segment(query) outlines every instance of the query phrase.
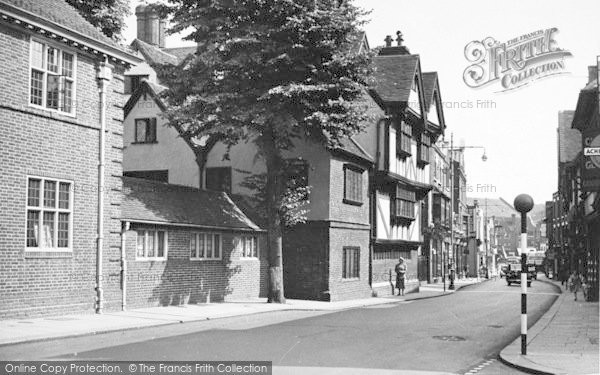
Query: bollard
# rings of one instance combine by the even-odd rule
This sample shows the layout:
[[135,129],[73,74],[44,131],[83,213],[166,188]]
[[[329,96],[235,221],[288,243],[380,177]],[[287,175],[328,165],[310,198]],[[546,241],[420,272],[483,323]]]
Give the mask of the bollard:
[[521,254],[521,355],[527,355],[527,277],[528,273],[527,266],[527,213],[532,209],[534,204],[533,200],[529,195],[521,194],[514,199],[514,206],[517,211],[521,213],[521,236],[520,240]]

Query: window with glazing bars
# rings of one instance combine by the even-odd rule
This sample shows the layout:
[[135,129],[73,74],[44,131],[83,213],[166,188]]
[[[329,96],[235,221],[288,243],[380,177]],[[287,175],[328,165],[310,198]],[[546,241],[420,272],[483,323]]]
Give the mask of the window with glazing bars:
[[419,161],[429,163],[430,161],[430,136],[422,132],[421,137],[421,141],[419,145]]
[[190,259],[194,260],[209,259],[221,259],[221,238],[220,234],[212,233],[192,233],[190,237]]
[[38,250],[63,249],[67,250],[71,248],[72,222],[72,182],[51,179],[28,177],[27,192],[27,214],[26,245],[28,249],[35,248]]
[[397,153],[402,153],[411,154],[412,126],[402,121],[401,126],[401,131],[397,133]]
[[411,219],[415,218],[414,210],[415,210],[416,195],[415,192],[407,190],[401,187],[397,186],[396,188],[395,201],[395,212],[393,212],[394,216],[399,217]]
[[61,112],[74,113],[74,105],[75,73],[76,61],[75,54],[67,52],[53,46],[35,40],[31,40],[31,47],[30,72],[30,104]]

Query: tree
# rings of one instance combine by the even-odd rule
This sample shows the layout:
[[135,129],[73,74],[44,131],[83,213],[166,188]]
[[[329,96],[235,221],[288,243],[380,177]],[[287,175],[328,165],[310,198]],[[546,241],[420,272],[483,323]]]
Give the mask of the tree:
[[98,27],[105,35],[117,41],[121,41],[121,34],[125,24],[125,18],[131,13],[129,0],[66,0],[71,6],[75,7],[84,18],[94,26]]
[[166,68],[159,73],[168,89],[164,95],[169,105],[166,114],[170,124],[182,134],[203,140],[204,145],[215,138],[231,146],[242,140],[249,139],[257,145],[258,157],[264,162],[266,170],[260,192],[265,204],[264,209],[267,220],[269,263],[269,302],[284,302],[282,267],[282,226],[290,218],[289,213],[299,207],[297,189],[289,186],[285,177],[285,153],[293,149],[295,140],[304,140],[335,148],[343,139],[360,131],[368,119],[368,113],[360,102],[371,77],[370,53],[355,48],[365,12],[346,1],[332,0],[169,0],[173,24],[172,33],[193,29],[186,38],[199,43],[196,56],[183,66]]

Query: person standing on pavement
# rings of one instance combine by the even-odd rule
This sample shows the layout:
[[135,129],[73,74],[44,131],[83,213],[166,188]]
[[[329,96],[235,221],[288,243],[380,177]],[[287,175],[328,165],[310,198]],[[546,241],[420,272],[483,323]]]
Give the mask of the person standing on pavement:
[[564,266],[561,266],[558,273],[558,279],[561,283],[561,287],[564,286],[566,279],[565,273],[566,274]]
[[574,293],[574,300],[577,301],[577,293],[578,291],[581,287],[581,280],[579,276],[579,274],[574,271],[571,275],[568,280],[568,284],[570,291]]
[[405,278],[407,267],[405,261],[403,257],[399,257],[399,263],[395,266],[396,278],[396,286],[399,290],[399,294],[397,295],[404,296],[405,284]]

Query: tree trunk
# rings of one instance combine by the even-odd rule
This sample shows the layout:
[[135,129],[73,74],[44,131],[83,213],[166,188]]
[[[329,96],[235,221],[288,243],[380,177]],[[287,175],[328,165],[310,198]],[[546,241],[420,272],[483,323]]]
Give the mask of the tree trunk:
[[267,176],[266,181],[266,201],[268,240],[269,266],[268,303],[285,303],[283,279],[282,250],[282,231],[281,220],[279,210],[279,204],[281,197],[281,184],[280,177],[281,173],[282,159],[275,143],[274,137],[271,130],[263,135],[263,150],[266,161]]

